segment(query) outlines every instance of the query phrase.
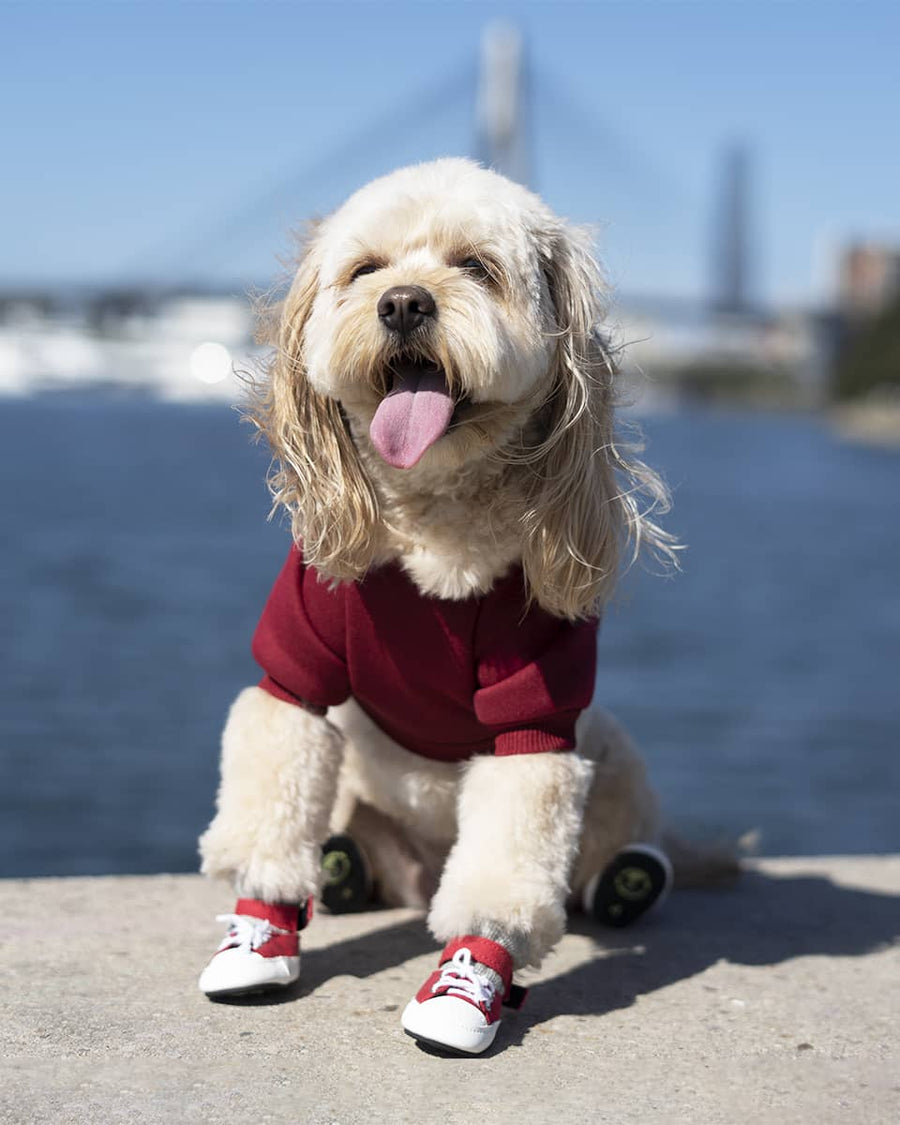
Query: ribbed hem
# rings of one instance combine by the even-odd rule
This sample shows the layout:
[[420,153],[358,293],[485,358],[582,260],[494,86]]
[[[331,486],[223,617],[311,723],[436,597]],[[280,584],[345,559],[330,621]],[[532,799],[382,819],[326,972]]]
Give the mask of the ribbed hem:
[[574,738],[540,729],[522,729],[502,733],[495,738],[495,756],[506,756],[568,750],[574,749],[575,743]]

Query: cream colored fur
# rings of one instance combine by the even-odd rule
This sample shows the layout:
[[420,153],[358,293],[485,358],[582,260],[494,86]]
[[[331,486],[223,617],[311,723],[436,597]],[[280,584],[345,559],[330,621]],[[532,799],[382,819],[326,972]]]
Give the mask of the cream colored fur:
[[465,769],[458,802],[459,830],[430,909],[429,926],[436,937],[443,942],[461,934],[473,934],[497,926],[525,946],[519,963],[536,965],[564,933],[569,874],[575,858],[582,830],[582,813],[592,774],[591,764],[573,753],[565,752],[476,758]]
[[[513,564],[521,563],[529,594],[545,611],[573,621],[596,613],[614,589],[622,547],[648,545],[671,562],[674,542],[649,518],[668,503],[664,484],[617,439],[613,418],[615,367],[601,327],[603,284],[585,237],[524,188],[465,160],[445,160],[402,170],[366,186],[313,230],[287,298],[265,311],[262,338],[273,345],[272,361],[249,411],[273,449],[275,502],[288,510],[307,562],[334,580],[357,580],[371,567],[396,559],[424,595],[457,600],[486,593]],[[319,886],[318,849],[330,825],[364,835],[385,898],[420,905],[441,878],[430,912],[430,928],[442,940],[475,930],[513,935],[520,963],[537,964],[563,932],[565,899],[627,842],[658,835],[656,803],[629,738],[608,718],[590,716],[579,725],[578,752],[477,759],[465,766],[431,763],[394,744],[351,700],[325,721],[248,688],[235,703],[225,731],[218,813],[201,843],[206,873],[233,877],[241,894],[299,901]],[[455,403],[454,422],[411,469],[392,468],[378,453],[368,432],[398,359],[426,360],[442,370]],[[436,313],[400,343],[375,314],[379,296],[393,285],[425,286],[434,298]],[[342,744],[348,745],[336,799]]]
[[[348,740],[334,829],[348,829],[368,849],[383,898],[392,905],[423,906],[422,886],[437,885],[452,843],[458,838],[466,844],[455,849],[451,875],[441,883],[439,937],[455,926],[484,928],[487,920],[500,929],[525,931],[529,960],[536,965],[553,944],[565,898],[577,898],[585,884],[624,846],[633,840],[660,843],[660,817],[657,799],[648,781],[642,761],[628,734],[610,714],[595,705],[582,714],[577,726],[578,755],[550,755],[557,776],[571,759],[573,776],[591,775],[583,817],[571,803],[561,822],[571,824],[572,815],[579,821],[577,836],[561,849],[555,838],[540,858],[533,853],[528,861],[527,894],[549,904],[550,925],[523,926],[521,889],[516,865],[508,866],[505,847],[485,852],[483,838],[477,832],[477,817],[472,818],[473,835],[467,835],[458,823],[458,809],[463,801],[472,806],[468,780],[473,767],[427,761],[395,744],[352,700],[331,713]],[[506,771],[497,810],[487,801],[486,818],[504,814],[518,770],[534,769],[534,759],[527,756],[502,759]],[[504,896],[492,900],[490,909],[474,910],[470,891],[492,881],[483,874],[488,864],[505,887]],[[373,808],[389,819],[376,821],[366,813],[352,821],[360,808]],[[531,815],[527,807],[519,810],[526,822]],[[583,797],[576,785],[573,791],[580,802]]]
[[627,732],[609,712],[594,706],[582,714],[576,727],[576,737],[580,753],[590,759],[593,765],[593,778],[584,813],[584,827],[571,879],[572,891],[578,896],[585,885],[597,872],[602,871],[617,852],[628,843],[636,841],[659,844],[661,824],[658,801],[649,783],[643,761]]
[[277,699],[257,687],[248,687],[234,701],[223,733],[220,782],[216,816],[200,841],[203,873],[232,881],[239,895],[274,902],[302,902],[319,891],[321,883],[321,844],[326,840],[343,754],[344,737],[331,722]]
[[460,767],[456,764],[429,760],[405,750],[379,728],[352,698],[340,707],[331,709],[330,716],[347,738],[347,747],[341,781],[341,794],[333,823],[336,830],[341,830],[348,823],[355,801],[361,801],[371,805],[431,844],[448,848],[456,836],[456,802]]
[[[263,337],[275,346],[271,364],[251,406],[250,415],[271,443],[277,466],[271,481],[275,501],[289,511],[307,561],[328,578],[358,580],[370,566],[395,558],[425,593],[455,599],[485,592],[513,561],[521,562],[529,590],[537,602],[556,615],[578,620],[597,611],[615,587],[622,548],[645,546],[673,562],[673,541],[652,519],[669,501],[663,482],[620,441],[613,424],[615,366],[601,326],[604,283],[584,233],[564,222],[530,191],[468,161],[451,159],[406,168],[367,185],[315,227],[287,297],[267,311]],[[455,421],[411,469],[388,466],[373,447],[368,432],[399,357],[426,360],[440,367],[456,404]],[[380,295],[397,284],[424,286],[433,296],[437,311],[407,340],[387,332],[375,312]]]

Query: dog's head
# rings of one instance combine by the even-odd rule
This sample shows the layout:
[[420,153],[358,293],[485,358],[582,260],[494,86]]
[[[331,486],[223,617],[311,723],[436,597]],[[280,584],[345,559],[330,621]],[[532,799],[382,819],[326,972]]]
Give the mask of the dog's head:
[[613,587],[622,533],[657,530],[639,514],[632,492],[616,487],[615,468],[659,485],[640,464],[626,461],[615,445],[612,428],[612,364],[599,332],[601,279],[583,238],[523,187],[465,160],[450,159],[404,169],[367,185],[313,230],[288,296],[277,308],[272,341],[276,346],[264,400],[255,411],[279,463],[273,482],[276,500],[288,507],[308,561],[333,578],[359,578],[372,562],[379,525],[379,481],[396,490],[437,490],[442,474],[477,473],[480,462],[503,460],[522,476],[522,561],[532,594],[549,610],[573,618],[593,611]]

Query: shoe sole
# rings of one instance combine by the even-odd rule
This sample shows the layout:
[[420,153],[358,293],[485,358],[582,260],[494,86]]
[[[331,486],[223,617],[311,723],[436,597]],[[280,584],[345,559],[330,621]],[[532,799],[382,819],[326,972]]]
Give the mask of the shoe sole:
[[[456,1056],[473,1057],[486,1053],[495,1042],[501,1023],[500,1019],[480,1029],[459,1027],[452,1025],[442,1026],[434,1021],[435,1010],[429,1008],[427,1002],[420,1004],[413,998],[404,1010],[400,1021],[403,1032],[419,1043],[437,1052]],[[438,1034],[448,1038],[435,1038]],[[423,1009],[427,1010],[423,1020]]]
[[368,905],[371,892],[371,884],[367,862],[360,848],[350,836],[341,834],[330,837],[323,846],[322,864],[325,878],[320,898],[322,905],[332,914],[356,912],[362,910]]
[[403,1028],[404,1033],[419,1044],[430,1048],[439,1053],[455,1057],[463,1057],[467,1058],[478,1057],[487,1053],[494,1041],[482,1050],[477,1052],[460,1049],[432,1039]]
[[298,981],[277,983],[220,990],[209,992],[204,991],[204,995],[211,1000],[238,998],[246,996],[279,992],[296,985]]
[[623,928],[633,923],[664,898],[671,886],[673,880],[671,864],[663,853],[648,845],[635,845],[619,852],[599,877],[595,886],[587,888],[585,908],[587,913],[598,922],[613,928]]

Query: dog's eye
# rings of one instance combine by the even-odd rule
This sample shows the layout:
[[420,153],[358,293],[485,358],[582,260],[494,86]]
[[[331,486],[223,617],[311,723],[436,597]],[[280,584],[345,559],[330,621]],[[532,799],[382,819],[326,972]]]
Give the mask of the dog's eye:
[[357,267],[351,275],[351,282],[356,280],[359,277],[376,272],[377,270],[381,268],[377,263],[372,262],[368,262]]
[[459,262],[457,267],[482,280],[490,277],[490,271],[483,261],[474,257],[469,257]]

